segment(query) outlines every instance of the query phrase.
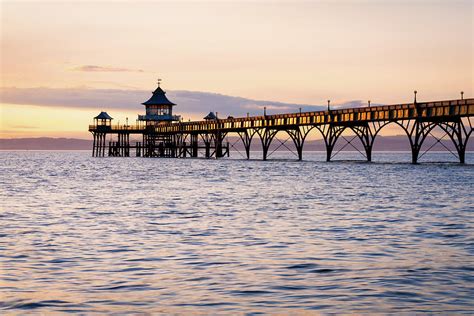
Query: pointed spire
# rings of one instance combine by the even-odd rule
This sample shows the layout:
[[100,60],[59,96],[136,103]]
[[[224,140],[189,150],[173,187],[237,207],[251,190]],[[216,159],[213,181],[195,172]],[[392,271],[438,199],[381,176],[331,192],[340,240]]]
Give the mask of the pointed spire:
[[166,96],[165,95],[166,93],[160,86],[162,79],[158,77],[157,82],[157,88],[152,93],[152,97],[151,95],[150,99],[145,102],[141,103],[144,105],[175,105],[175,104],[168,100]]

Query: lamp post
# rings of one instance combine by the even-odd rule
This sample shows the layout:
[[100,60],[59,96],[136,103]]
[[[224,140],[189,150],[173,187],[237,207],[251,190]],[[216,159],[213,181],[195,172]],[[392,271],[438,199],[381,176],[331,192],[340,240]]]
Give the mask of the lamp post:
[[266,116],[266,107],[264,107],[264,116]]
[[414,93],[414,103],[417,103],[417,90],[415,90]]
[[327,100],[328,107],[328,111],[330,111],[330,100]]
[[461,93],[461,100],[463,100],[464,91],[459,92]]
[[371,106],[371,102],[372,101],[368,100],[368,105],[369,109]]

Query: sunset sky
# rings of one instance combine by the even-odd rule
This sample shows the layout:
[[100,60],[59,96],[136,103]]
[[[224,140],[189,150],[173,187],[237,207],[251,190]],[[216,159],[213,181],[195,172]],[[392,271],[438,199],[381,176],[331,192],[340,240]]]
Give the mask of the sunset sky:
[[[163,86],[179,105],[174,109],[186,118],[198,119],[211,110],[219,109],[225,116],[245,112],[258,113],[265,103],[253,100],[285,103],[274,108],[288,111],[299,106],[322,105],[330,98],[335,105],[350,102],[363,104],[369,99],[376,103],[387,104],[412,101],[412,90],[417,89],[420,100],[453,99],[464,89],[466,97],[473,97],[474,55],[473,40],[474,1],[347,1],[120,1],[1,1],[1,108],[0,137],[19,137],[60,136],[88,138],[87,125],[100,110],[107,110],[116,120],[135,119],[137,114],[143,112],[142,104],[156,86],[156,78],[163,78]],[[224,96],[240,97],[245,99],[229,99]],[[217,93],[221,95],[203,94],[199,92]]]

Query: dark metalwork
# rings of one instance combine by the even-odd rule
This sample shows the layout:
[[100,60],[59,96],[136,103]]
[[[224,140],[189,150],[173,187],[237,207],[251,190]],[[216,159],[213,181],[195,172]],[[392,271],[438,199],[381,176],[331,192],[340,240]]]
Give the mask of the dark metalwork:
[[[461,93],[461,99],[430,102],[417,102],[417,91],[414,91],[414,103],[380,106],[373,106],[368,102],[369,107],[332,110],[328,99],[328,111],[303,112],[284,114],[267,115],[265,107],[263,116],[229,117],[225,119],[217,119],[189,122],[160,122],[154,125],[111,125],[110,120],[102,121],[97,119],[94,125],[89,125],[89,130],[93,135],[93,147],[92,156],[103,157],[107,146],[109,156],[130,157],[130,149],[135,149],[136,156],[149,157],[198,157],[201,151],[206,158],[219,158],[229,155],[229,143],[223,140],[231,133],[238,135],[244,146],[246,159],[250,159],[250,151],[253,138],[257,134],[261,142],[264,160],[268,159],[270,147],[278,132],[286,132],[293,142],[298,160],[303,160],[303,149],[306,138],[313,129],[319,130],[326,145],[326,160],[330,161],[336,155],[335,146],[339,139],[346,141],[345,146],[351,146],[357,150],[352,142],[360,141],[364,149],[361,153],[368,161],[372,161],[372,148],[377,135],[386,126],[393,123],[401,127],[409,139],[413,163],[417,163],[424,154],[422,146],[427,136],[432,135],[443,147],[442,138],[448,136],[455,148],[451,153],[459,158],[460,163],[464,163],[467,144],[473,130],[474,99],[464,99]],[[141,135],[143,141],[132,144],[129,135]],[[114,135],[117,139],[106,144],[106,135]],[[432,131],[436,128],[445,134],[441,137]],[[354,133],[352,137],[342,136],[345,131]],[[280,141],[279,147],[287,147],[285,142]]]

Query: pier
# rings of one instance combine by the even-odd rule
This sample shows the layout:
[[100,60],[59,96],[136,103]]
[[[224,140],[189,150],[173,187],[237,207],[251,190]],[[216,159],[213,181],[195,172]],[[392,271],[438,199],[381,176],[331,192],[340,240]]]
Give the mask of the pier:
[[[147,114],[140,116],[135,125],[112,125],[112,118],[104,111],[94,118],[94,124],[88,127],[94,138],[92,154],[95,158],[107,155],[114,157],[130,157],[133,153],[138,157],[161,157],[182,158],[202,156],[206,158],[221,158],[229,155],[231,146],[225,140],[228,135],[232,134],[239,137],[245,149],[245,158],[250,159],[250,147],[253,140],[259,139],[262,147],[262,159],[267,161],[270,146],[278,132],[285,132],[293,142],[298,159],[302,161],[305,140],[312,130],[317,130],[325,142],[326,152],[326,161],[331,161],[334,155],[334,148],[344,131],[349,130],[355,135],[347,144],[352,145],[353,140],[358,139],[363,147],[362,153],[367,161],[371,161],[374,141],[381,130],[392,123],[402,128],[408,138],[411,149],[412,163],[417,164],[423,143],[428,135],[432,135],[439,143],[442,139],[432,134],[433,129],[437,127],[452,141],[455,149],[452,153],[457,157],[460,163],[465,163],[466,146],[473,130],[474,98],[464,99],[462,92],[460,99],[438,101],[418,102],[415,95],[413,103],[409,103],[379,106],[370,106],[357,108],[331,109],[328,101],[328,110],[318,111],[252,116],[221,119],[211,112],[201,121],[181,122],[180,117],[172,114],[174,104],[167,99],[163,90],[158,86],[151,98],[145,103]],[[130,144],[130,135],[138,135],[141,140]],[[114,137],[115,141],[106,141],[108,135]]]

